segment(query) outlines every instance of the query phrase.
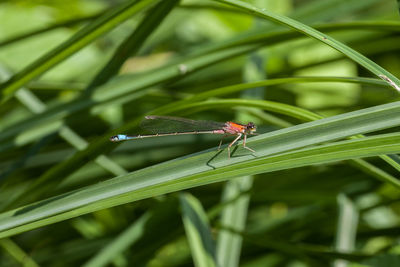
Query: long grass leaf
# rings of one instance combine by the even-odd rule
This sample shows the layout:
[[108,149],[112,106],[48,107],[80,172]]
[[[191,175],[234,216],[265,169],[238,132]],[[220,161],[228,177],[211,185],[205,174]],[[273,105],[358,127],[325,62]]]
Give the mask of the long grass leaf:
[[182,193],[180,196],[180,201],[182,209],[183,221],[186,234],[195,266],[199,267],[218,266],[216,259],[216,254],[214,241],[211,234],[211,229],[209,225],[208,219],[202,206],[198,199],[197,199],[192,195],[188,193]]
[[[271,155],[284,152],[309,145],[335,140],[349,136],[395,126],[400,125],[400,114],[397,102],[380,106],[291,127],[249,139],[248,145],[257,151],[256,157],[242,150],[233,153],[233,158],[228,159],[226,153],[217,153],[213,150],[171,161],[145,169],[76,191],[11,211],[0,214],[0,238],[44,225],[108,207],[186,188],[226,180],[230,178],[279,170],[283,168],[291,168],[320,163],[372,156],[388,153],[398,153],[400,149],[400,134],[391,134],[344,141],[286,153],[282,155],[272,156]],[[400,181],[389,181],[395,186],[400,188]]]
[[[221,225],[230,227],[239,231],[243,231],[245,227],[249,205],[250,198],[250,194],[242,194],[251,188],[253,181],[253,177],[249,176],[246,176],[228,181],[224,188],[223,199],[224,202],[231,202],[222,209],[220,223]],[[221,229],[218,234],[217,243],[217,255],[219,266],[224,267],[232,267],[239,266],[242,244],[242,238],[234,233]]]
[[289,27],[301,33],[309,36],[328,45],[342,53],[359,64],[390,84],[395,89],[400,93],[400,80],[389,72],[371,60],[339,41],[313,28],[292,19],[288,17],[276,14],[263,9],[258,8],[248,3],[235,0],[215,0],[218,2],[231,5],[244,10],[255,15]]

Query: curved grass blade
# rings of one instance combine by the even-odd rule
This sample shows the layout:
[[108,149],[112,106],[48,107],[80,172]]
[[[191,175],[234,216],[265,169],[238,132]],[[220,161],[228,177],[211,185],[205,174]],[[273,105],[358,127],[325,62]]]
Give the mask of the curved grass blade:
[[[248,192],[251,188],[253,181],[253,176],[246,176],[228,181],[224,187],[222,203],[229,203],[222,209],[220,223],[223,226],[227,226],[237,230],[242,231],[245,229],[247,217],[247,213],[249,208],[250,196],[249,194],[243,194],[244,192]],[[232,267],[239,266],[242,244],[242,237],[234,233],[221,229],[218,234],[217,243],[217,255],[219,266],[224,267]]]
[[[193,155],[170,161],[147,168],[78,190],[0,214],[0,238],[18,233],[94,211],[138,200],[188,188],[227,180],[231,178],[268,172],[322,163],[400,152],[400,134],[396,133],[343,141],[294,151],[294,149],[306,146],[335,140],[363,132],[376,130],[400,125],[400,113],[392,102],[386,105],[320,120],[307,123],[261,135],[248,140],[248,145],[257,151],[257,156],[249,155],[247,151],[240,150],[228,161],[226,153],[216,153],[214,149]],[[400,181],[391,181],[393,185],[400,189]],[[390,126],[383,122],[390,116]],[[275,156],[270,155],[286,152]]]
[[[337,200],[339,208],[339,214],[337,222],[336,239],[336,243],[335,245],[336,251],[343,253],[350,253],[354,251],[356,246],[355,245],[356,241],[357,229],[359,222],[359,217],[360,215],[355,203],[347,196],[342,193],[338,195]],[[341,260],[337,260],[335,263],[336,266],[347,263]]]
[[[97,104],[104,104],[118,98],[125,98],[126,94],[131,94],[135,91],[141,90],[168,80],[186,76],[179,71],[181,65],[184,64],[188,70],[187,74],[229,58],[254,50],[265,44],[271,45],[275,43],[293,39],[302,36],[298,33],[289,31],[280,31],[260,35],[257,33],[228,41],[219,43],[217,46],[211,45],[204,49],[200,52],[164,67],[144,73],[140,77],[127,75],[98,89],[91,99],[85,99],[57,106],[45,112],[39,116],[33,117],[19,123],[13,127],[11,127],[0,133],[0,140],[15,138],[11,142],[18,144],[29,142],[31,134],[25,136],[19,137],[19,133],[26,133],[29,128],[36,126],[41,127],[42,123],[49,122],[60,119],[73,114],[83,109],[91,107]],[[384,31],[396,31],[400,30],[400,23],[392,24],[383,23],[373,26],[368,25],[357,29],[363,28]],[[0,146],[0,150],[8,149],[14,146],[10,144]],[[340,27],[334,27],[329,30],[336,30],[341,29]],[[346,29],[346,25],[342,25],[342,29]],[[48,135],[48,132],[43,133]]]
[[[26,142],[25,136],[21,137],[20,133],[25,132],[29,129],[35,126],[41,127],[46,123],[54,121],[58,121],[81,110],[89,108],[97,104],[104,103],[118,99],[125,98],[127,94],[139,90],[170,80],[177,77],[184,77],[179,69],[179,64],[175,64],[166,68],[151,72],[146,75],[137,76],[133,79],[119,78],[115,83],[111,82],[104,85],[97,89],[90,98],[80,99],[70,103],[60,105],[48,110],[37,116],[32,117],[20,122],[0,133],[0,141],[8,140],[12,143],[22,143],[21,139]],[[207,55],[203,57],[194,59],[188,63],[189,71],[198,70],[207,66],[218,62],[244,53],[255,49],[255,44],[242,47],[229,49],[225,51]],[[3,147],[9,150],[10,145],[0,147],[0,151]]]
[[[242,169],[243,166],[236,165],[207,172],[206,175],[200,174],[189,176],[190,181],[182,181],[176,185],[172,179],[165,183],[165,187],[155,184],[143,192],[138,189],[137,194],[133,195],[127,193],[116,198],[101,201],[101,205],[94,205],[99,209],[105,208],[104,204],[113,205],[116,203],[125,203],[128,199],[132,201],[155,195],[162,191],[164,193],[194,186],[207,184],[212,182],[223,181],[231,177],[237,177],[237,175],[243,175],[244,172],[256,173],[303,166],[313,164],[352,158],[356,155],[374,155],[366,150],[359,148],[354,151],[354,146],[345,147],[351,142],[360,142],[360,140],[351,140],[332,145],[340,145],[338,149],[334,149],[338,153],[325,149],[327,146],[320,146],[315,148],[302,151],[298,151],[299,154],[304,153],[304,158],[296,158],[296,154],[290,161],[291,155],[297,152],[290,152],[283,155],[277,160],[279,156],[271,157],[270,161],[261,159],[246,168]],[[77,197],[83,197],[81,190],[74,192],[71,196],[65,195],[61,198],[55,198],[44,202],[38,206],[38,204],[28,207],[5,213],[1,215],[0,222],[1,227],[8,226],[18,217],[22,220],[30,211],[38,209],[42,211],[38,215],[42,216],[52,214],[56,216],[52,219],[48,218],[41,221],[32,222],[32,225],[25,225],[18,228],[6,230],[0,234],[0,237],[19,232],[23,229],[27,230],[34,226],[43,225],[68,218],[76,215],[85,210],[87,211],[93,209],[86,206],[84,198],[79,201],[84,207],[80,208],[80,212],[76,210],[70,211],[56,215],[61,208],[71,208],[71,206],[66,207],[66,201],[70,201]],[[373,146],[373,153],[385,153],[388,151],[399,151],[399,137],[398,134],[393,142],[388,142],[390,138],[384,137],[377,137],[374,141],[381,144],[377,146]],[[137,186],[143,187],[144,180],[140,179],[136,176],[134,180],[138,180]],[[111,190],[112,184],[108,183],[101,186],[105,186]],[[100,194],[101,188],[91,188]],[[125,182],[118,191],[122,194],[122,186],[128,186]],[[310,152],[316,153],[312,157]],[[235,173],[236,169],[240,174]],[[363,140],[368,142],[373,140],[367,140]],[[104,192],[106,195],[110,196],[108,193]],[[101,200],[96,196],[95,199]],[[218,170],[218,173],[212,173]],[[148,176],[147,179],[153,179]],[[46,209],[50,207],[51,211]],[[321,149],[325,150],[323,153]]]
[[[55,166],[41,176],[25,191],[31,193],[25,194],[23,198],[18,198],[6,207],[13,207],[21,201],[25,204],[33,200],[37,200],[39,196],[48,195],[55,184],[60,182],[60,177],[65,177],[76,169],[81,167],[87,162],[87,158],[96,157],[100,154],[104,154],[112,150],[115,145],[110,142],[108,137],[115,134],[114,130],[108,134],[103,138],[91,143],[87,149],[76,153],[74,157]],[[230,108],[233,106],[242,106],[253,107],[283,114],[306,121],[312,121],[321,119],[321,116],[303,109],[280,103],[270,101],[250,100],[238,99],[226,100],[216,100],[175,105],[177,106],[158,110],[157,114],[165,114],[190,110],[192,112],[208,109],[225,107]],[[384,127],[392,127],[400,115],[399,113],[397,116],[387,117],[380,121],[376,121],[374,114],[370,118],[371,122],[370,127],[370,131],[374,131],[374,122],[390,125]],[[138,126],[142,119],[138,118],[118,129],[119,132],[126,132]],[[388,179],[389,181],[393,179],[390,175],[382,175],[382,172],[375,172],[377,177],[381,179]],[[372,108],[375,112],[383,112],[386,106],[383,105]],[[389,109],[400,110],[394,103],[387,105],[394,105]],[[340,138],[344,137],[342,133],[337,133]],[[370,169],[369,172],[373,174],[375,169]],[[364,163],[362,170],[368,167]],[[364,109],[361,113],[369,109]],[[380,115],[376,114],[379,119]],[[346,114],[341,115],[346,116]]]
[[329,36],[313,28],[285,16],[280,15],[255,7],[248,3],[235,0],[215,0],[215,1],[236,7],[243,10],[260,17],[265,18],[276,23],[287,26],[299,32],[309,36],[328,45],[342,53],[368,70],[387,82],[400,93],[400,80],[389,72],[371,60],[349,47]]
[[[279,31],[260,35],[257,33],[232,40],[209,46],[200,53],[196,53],[191,56],[167,66],[143,74],[139,77],[126,75],[116,81],[112,81],[108,84],[96,91],[92,99],[85,99],[66,104],[62,104],[51,109],[37,117],[33,117],[19,123],[13,127],[11,127],[0,133],[0,140],[9,139],[16,144],[25,144],[32,141],[32,134],[18,136],[22,133],[27,133],[28,129],[35,126],[41,127],[42,123],[58,120],[82,110],[97,105],[107,103],[119,98],[126,98],[126,94],[131,94],[135,91],[141,90],[168,80],[175,79],[186,76],[179,71],[181,65],[184,64],[190,73],[223,60],[254,50],[265,44],[271,45],[275,43],[293,39],[302,36],[298,33],[289,31]],[[384,31],[400,31],[400,23],[378,23],[374,27],[368,24],[364,27],[357,25],[353,28],[360,29],[368,29]],[[327,28],[326,31],[333,30],[346,29],[346,24],[338,27]],[[9,144],[0,146],[0,150],[9,149],[15,145]],[[243,46],[242,48],[238,47],[233,49],[231,48],[237,46]],[[48,134],[48,132],[44,132],[42,135]]]
[[[0,146],[0,151],[5,151],[13,147],[12,143],[18,146],[21,146],[33,141],[32,135],[25,134],[32,128],[41,130],[44,123],[48,123],[60,120],[63,118],[90,106],[103,104],[111,99],[105,98],[100,101],[94,101],[87,99],[83,99],[56,107],[44,112],[38,116],[32,117],[6,129],[0,133],[0,141],[8,140],[8,145],[2,144]],[[165,113],[169,107],[175,108],[182,103],[186,103],[223,95],[261,86],[271,86],[290,83],[303,82],[334,82],[357,83],[382,87],[382,86],[387,87],[387,83],[376,79],[357,77],[353,78],[345,77],[292,77],[290,78],[280,78],[229,86],[216,89],[201,93],[181,101],[175,102],[160,109],[154,110],[153,114],[158,114]],[[126,87],[132,86],[131,80],[128,80],[120,85]],[[40,137],[49,133],[42,130],[41,135],[35,135]],[[136,81],[140,84],[140,78],[138,77]],[[117,88],[109,88],[111,91]],[[103,97],[107,96],[104,92]],[[97,90],[94,94],[98,94]]]
[[[247,106],[266,110],[282,114],[305,121],[313,121],[325,118],[310,111],[280,103],[278,103],[267,101],[263,101],[240,99],[224,99],[222,100],[212,100],[201,102],[187,103],[180,106],[167,106],[165,110],[161,109],[164,112],[172,113],[184,110],[189,110],[192,112],[198,112],[205,109],[216,108],[222,108],[224,107],[229,108],[233,106]],[[394,179],[388,174],[380,171],[372,165],[361,160],[357,160],[355,165],[360,165],[359,168],[366,171],[371,174],[376,173],[372,176],[382,179],[384,176],[390,180]],[[400,171],[400,164],[388,155],[380,155],[381,158],[398,171]],[[358,135],[350,138],[363,138],[363,135]],[[367,170],[369,165],[369,172]]]
[[194,263],[195,266],[199,267],[218,266],[216,259],[216,254],[214,240],[213,240],[207,216],[200,202],[195,197],[188,193],[182,193],[180,196],[180,200],[183,216],[183,221],[186,234],[191,251]]

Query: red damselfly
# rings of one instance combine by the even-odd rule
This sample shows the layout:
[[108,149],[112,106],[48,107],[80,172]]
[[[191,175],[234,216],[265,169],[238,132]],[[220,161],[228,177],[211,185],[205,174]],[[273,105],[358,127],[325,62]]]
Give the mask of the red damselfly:
[[190,134],[222,134],[223,136],[219,144],[218,150],[220,148],[224,137],[232,135],[237,137],[228,145],[228,157],[230,157],[230,148],[239,140],[243,137],[243,147],[253,152],[256,152],[254,150],[246,146],[247,135],[255,135],[256,127],[254,123],[250,122],[246,124],[241,124],[228,121],[224,123],[211,121],[197,120],[192,120],[184,118],[167,116],[159,116],[149,115],[151,116],[146,116],[140,126],[147,130],[155,134],[145,135],[129,135],[119,134],[111,137],[110,140],[114,142],[133,140],[144,138]]

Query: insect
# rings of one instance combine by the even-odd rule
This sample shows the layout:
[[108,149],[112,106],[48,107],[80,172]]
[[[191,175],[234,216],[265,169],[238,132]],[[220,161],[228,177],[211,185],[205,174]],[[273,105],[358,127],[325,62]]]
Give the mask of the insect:
[[246,124],[240,124],[232,122],[219,122],[199,120],[192,120],[184,118],[167,116],[158,116],[153,115],[149,116],[146,116],[140,126],[155,134],[145,135],[128,135],[120,134],[110,137],[110,141],[115,142],[140,139],[145,138],[176,135],[195,134],[222,134],[223,136],[219,144],[218,151],[221,147],[223,138],[232,135],[237,137],[228,145],[228,156],[230,159],[230,149],[243,135],[243,147],[254,153],[254,150],[246,146],[247,135],[256,135],[256,127],[254,123],[250,122]]

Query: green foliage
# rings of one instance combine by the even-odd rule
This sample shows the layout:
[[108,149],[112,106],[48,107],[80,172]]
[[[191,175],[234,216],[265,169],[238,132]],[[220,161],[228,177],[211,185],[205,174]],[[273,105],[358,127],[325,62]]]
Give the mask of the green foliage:
[[[161,1],[74,1],[67,5],[62,1],[3,1],[0,6],[5,11],[0,14],[0,78],[1,103],[0,108],[0,266],[193,266],[342,266],[397,266],[399,261],[399,209],[400,133],[400,86],[398,1],[323,0],[245,1],[234,0],[194,1],[165,0]],[[217,151],[219,136],[189,135],[150,138],[113,144],[108,138],[116,134],[141,134],[140,123],[148,114],[179,116],[202,120],[247,122],[252,120],[257,126],[258,136],[247,138],[247,144],[255,153],[234,145],[229,159],[227,149],[228,141]]]

